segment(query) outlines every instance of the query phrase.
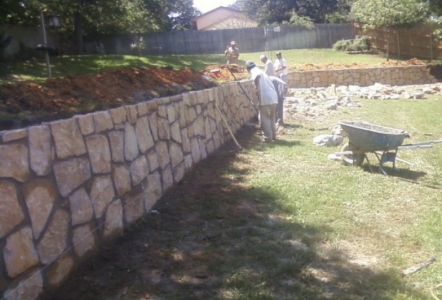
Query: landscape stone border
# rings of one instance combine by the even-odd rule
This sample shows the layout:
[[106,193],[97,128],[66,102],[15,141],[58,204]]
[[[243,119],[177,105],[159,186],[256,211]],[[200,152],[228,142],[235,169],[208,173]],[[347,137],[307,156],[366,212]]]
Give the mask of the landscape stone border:
[[[251,81],[243,81],[241,85],[247,93],[247,97],[236,83],[230,83],[214,88],[93,113],[22,129],[0,132],[0,291],[7,300],[19,299],[28,300],[36,299],[44,290],[58,286],[74,268],[95,254],[103,243],[123,234],[124,230],[140,218],[149,213],[154,204],[196,164],[212,153],[231,138],[215,107],[215,101],[235,132],[253,117],[253,110],[248,97],[256,101],[256,95]],[[387,84],[415,84],[436,82],[424,66],[311,71],[289,73],[288,82],[291,87],[342,85],[370,85],[376,82]]]

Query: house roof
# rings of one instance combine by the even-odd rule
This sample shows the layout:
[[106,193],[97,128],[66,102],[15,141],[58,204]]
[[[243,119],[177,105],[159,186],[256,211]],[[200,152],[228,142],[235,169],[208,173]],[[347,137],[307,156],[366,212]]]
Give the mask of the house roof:
[[216,10],[223,9],[229,10],[233,12],[243,13],[242,11],[228,7],[220,6],[218,7],[198,16],[191,19],[193,21],[195,21],[200,18],[204,16],[212,13],[216,11]]

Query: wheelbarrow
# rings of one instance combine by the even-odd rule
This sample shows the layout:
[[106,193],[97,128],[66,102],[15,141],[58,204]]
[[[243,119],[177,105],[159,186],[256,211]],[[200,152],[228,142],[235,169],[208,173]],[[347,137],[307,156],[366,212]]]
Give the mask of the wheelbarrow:
[[335,154],[341,155],[342,164],[348,165],[361,166],[365,159],[367,160],[370,170],[372,170],[367,153],[374,153],[379,162],[379,171],[386,176],[387,174],[384,168],[384,163],[389,162],[393,163],[393,169],[396,170],[396,160],[412,165],[410,162],[397,158],[397,151],[402,150],[421,149],[430,148],[437,143],[442,143],[442,140],[436,140],[412,144],[402,145],[405,139],[411,137],[406,131],[398,129],[376,125],[365,122],[340,122],[341,127],[348,137],[349,141],[342,147],[341,152]]

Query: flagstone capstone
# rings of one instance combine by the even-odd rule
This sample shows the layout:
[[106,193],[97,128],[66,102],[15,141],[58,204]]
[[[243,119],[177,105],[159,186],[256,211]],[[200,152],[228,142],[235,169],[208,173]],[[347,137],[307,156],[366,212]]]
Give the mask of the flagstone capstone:
[[3,143],[5,143],[22,139],[27,137],[28,135],[28,133],[26,129],[19,129],[17,130],[13,130],[4,132],[0,134],[1,140],[2,138]]

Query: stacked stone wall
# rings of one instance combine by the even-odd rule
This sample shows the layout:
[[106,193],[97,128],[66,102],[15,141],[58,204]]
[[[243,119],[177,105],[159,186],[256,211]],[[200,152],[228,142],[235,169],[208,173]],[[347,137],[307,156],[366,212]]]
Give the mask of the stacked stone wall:
[[[215,102],[226,117],[233,131],[237,130],[253,116],[252,106],[235,82],[211,89],[158,99],[154,101],[78,116],[68,119],[18,130],[1,132],[0,150],[0,289],[6,299],[34,300],[44,290],[58,286],[77,265],[95,253],[101,244],[122,234],[127,227],[149,212],[158,199],[171,187],[182,179],[185,173],[231,138],[215,106]],[[256,97],[250,82],[243,82],[243,86],[250,97]]]
[[[101,244],[122,234],[127,227],[146,214],[168,189],[181,180],[185,173],[231,138],[215,106],[215,102],[227,119],[233,131],[237,130],[253,116],[253,110],[248,97],[256,101],[252,82],[241,82],[248,96],[247,98],[236,83],[226,84],[216,88],[159,99],[149,102],[78,116],[72,118],[17,130],[0,132],[0,291],[7,300],[21,299],[26,300],[36,299],[44,290],[58,286],[78,264],[95,254]],[[288,79],[290,87],[315,87],[335,85],[370,85],[376,82],[395,85],[430,83],[435,81],[424,66],[408,67],[356,69],[297,72],[289,74]]]
[[339,85],[346,85],[369,86],[378,83],[393,85],[409,85],[433,83],[438,81],[429,73],[429,69],[424,65],[417,66],[378,67],[366,68],[353,68],[336,70],[330,69],[325,70],[303,71],[299,71],[288,74],[287,81],[291,87],[306,88],[313,87],[327,87],[332,84]]

